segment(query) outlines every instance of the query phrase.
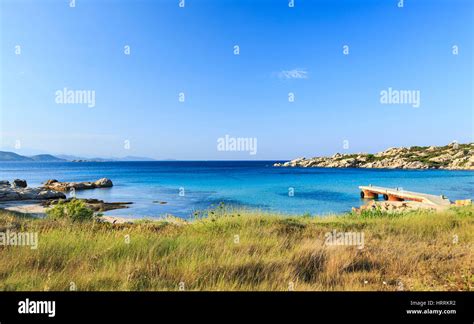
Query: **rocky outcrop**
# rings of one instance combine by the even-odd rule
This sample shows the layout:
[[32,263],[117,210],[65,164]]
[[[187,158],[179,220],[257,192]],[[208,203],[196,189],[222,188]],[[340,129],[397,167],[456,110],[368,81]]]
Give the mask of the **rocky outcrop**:
[[474,143],[464,144],[459,144],[454,142],[448,145],[439,147],[432,146],[428,147],[413,146],[413,147],[390,148],[382,152],[375,154],[362,153],[352,154],[345,154],[337,153],[330,157],[316,157],[307,159],[303,157],[283,163],[275,163],[274,166],[279,167],[316,167],[339,168],[376,168],[399,169],[437,169],[460,170],[474,170]]
[[[104,202],[103,200],[93,199],[77,199],[84,202],[88,208],[96,212],[103,212],[117,209],[128,208],[127,204],[128,205],[133,203],[131,202]],[[51,200],[45,201],[40,204],[45,207],[49,207],[53,206],[58,203],[60,199],[55,199]],[[63,201],[67,202],[76,198],[69,198]]]
[[103,188],[112,187],[113,185],[112,181],[106,178],[102,178],[94,182],[60,182],[56,179],[52,179],[45,182],[43,187],[49,189],[63,192],[67,192],[74,188],[76,190],[83,190],[88,189]]
[[[15,180],[12,185],[7,181],[0,181],[0,201],[8,201],[31,200],[60,199],[59,198],[65,199],[66,197],[63,193],[45,188],[41,187],[37,188],[30,188],[26,187],[26,181],[15,182]],[[21,186],[25,185],[25,187]]]
[[[102,178],[94,182],[60,182],[57,180],[53,179],[46,181],[42,187],[34,188],[28,188],[26,180],[15,179],[11,185],[9,181],[4,180],[0,181],[0,201],[40,200],[61,199],[66,199],[66,195],[62,192],[68,192],[73,188],[76,190],[103,188],[112,187],[113,185],[112,181],[106,178]],[[126,207],[118,207],[122,209]],[[106,206],[105,208],[110,208]]]

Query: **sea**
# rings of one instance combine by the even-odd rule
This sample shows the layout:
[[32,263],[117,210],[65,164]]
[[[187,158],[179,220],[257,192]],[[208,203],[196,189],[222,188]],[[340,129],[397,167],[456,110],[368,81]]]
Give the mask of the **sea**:
[[160,218],[169,214],[183,218],[193,218],[196,213],[215,208],[220,205],[224,206],[259,210],[285,214],[323,216],[336,213],[344,213],[363,204],[358,186],[365,185],[373,185],[446,196],[451,200],[474,198],[474,171],[359,169],[321,168],[287,168],[273,167],[273,163],[283,161],[154,161],[145,162],[0,162],[0,180],[26,179],[29,186],[39,186],[48,179],[71,182],[92,181],[105,177],[113,181],[114,187],[80,191],[75,192],[78,198],[95,198],[110,202],[132,202],[130,208],[108,211],[105,215],[135,218]]

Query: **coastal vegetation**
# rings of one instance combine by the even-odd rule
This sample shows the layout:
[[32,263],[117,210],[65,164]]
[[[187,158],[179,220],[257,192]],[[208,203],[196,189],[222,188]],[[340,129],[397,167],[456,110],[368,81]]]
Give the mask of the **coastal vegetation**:
[[[54,206],[46,218],[35,218],[22,214],[0,211],[0,232],[21,232],[38,233],[37,247],[0,245],[0,290],[7,290],[211,290],[270,290],[274,291],[303,290],[335,291],[362,290],[376,291],[417,290],[465,291],[474,289],[472,246],[474,242],[474,206],[454,207],[439,212],[424,210],[396,213],[387,213],[379,210],[320,217],[294,216],[267,213],[256,210],[234,209],[221,205],[215,209],[204,212],[196,212],[193,220],[187,221],[171,217],[160,220],[142,220],[131,223],[113,224],[101,221],[101,217],[81,217],[90,214],[80,202],[73,201]],[[362,233],[363,245],[327,244],[327,236],[336,233]],[[74,221],[79,214],[81,221]]]
[[46,214],[49,219],[58,220],[63,220],[65,219],[71,221],[83,221],[92,220],[94,213],[92,209],[87,208],[86,204],[83,200],[74,199],[68,202],[64,202],[63,200],[59,200],[54,206],[47,210]]

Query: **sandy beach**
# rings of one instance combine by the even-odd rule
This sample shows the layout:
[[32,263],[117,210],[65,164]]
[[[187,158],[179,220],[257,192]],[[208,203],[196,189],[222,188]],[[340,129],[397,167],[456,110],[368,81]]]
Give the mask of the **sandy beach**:
[[[40,201],[13,201],[9,202],[2,202],[0,205],[0,210],[2,209],[8,211],[21,213],[30,215],[31,216],[41,218],[45,217],[47,208],[41,205]],[[121,217],[106,215],[108,216],[102,216],[98,219],[103,222],[107,222],[115,224],[133,223],[137,219],[129,219]]]

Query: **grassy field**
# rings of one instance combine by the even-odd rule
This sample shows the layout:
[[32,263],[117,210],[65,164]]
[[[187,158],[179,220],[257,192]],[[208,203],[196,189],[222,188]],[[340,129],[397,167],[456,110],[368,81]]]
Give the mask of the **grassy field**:
[[[287,217],[254,211],[215,210],[206,217],[189,222],[141,221],[135,224],[111,224],[94,221],[76,222],[64,220],[34,219],[0,210],[0,232],[38,232],[38,249],[25,246],[0,246],[0,290],[218,290],[321,290],[325,291],[370,290],[386,291],[405,290],[472,290],[474,285],[473,267],[474,207],[461,207],[438,213],[430,212],[412,212],[401,215],[375,214],[329,216],[324,218],[298,217]],[[364,233],[364,248],[325,244],[325,233],[335,231]]]

